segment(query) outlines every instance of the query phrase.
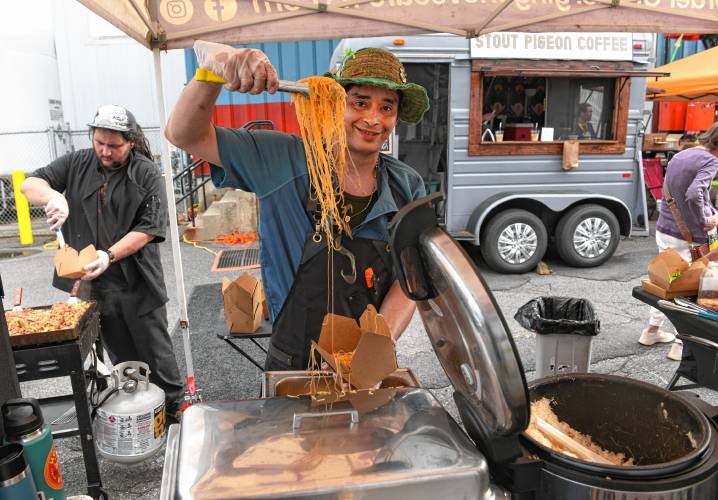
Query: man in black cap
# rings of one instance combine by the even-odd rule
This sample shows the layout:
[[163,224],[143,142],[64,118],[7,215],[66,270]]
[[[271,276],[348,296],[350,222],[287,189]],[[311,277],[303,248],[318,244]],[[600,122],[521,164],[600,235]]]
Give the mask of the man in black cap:
[[[81,294],[98,302],[101,321],[101,337],[113,364],[128,361],[141,361],[147,363],[151,371],[150,380],[164,390],[169,418],[177,418],[184,392],[184,388],[169,336],[166,307],[167,297],[158,245],[164,238],[167,221],[167,213],[161,173],[153,161],[147,140],[131,112],[120,106],[106,105],[100,107],[89,126],[93,147],[70,153],[39,169],[24,181],[21,190],[32,204],[44,205],[52,229],[61,230],[68,245],[78,251],[91,243],[97,248],[98,259],[86,266]],[[74,282],[54,274],[53,285],[61,290],[70,291]]]

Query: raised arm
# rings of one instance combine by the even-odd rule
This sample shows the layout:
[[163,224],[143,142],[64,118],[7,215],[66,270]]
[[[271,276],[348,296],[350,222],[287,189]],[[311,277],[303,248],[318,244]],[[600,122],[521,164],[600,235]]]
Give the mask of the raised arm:
[[221,90],[221,83],[199,82],[192,79],[182,92],[168,121],[165,131],[165,135],[168,141],[192,155],[203,159],[221,167],[217,143],[216,133],[211,121],[214,104]]
[[[218,166],[222,166],[219,156],[216,133],[211,121],[214,104],[221,91],[221,84],[192,79],[182,93],[168,122],[165,135],[171,143],[193,155],[208,161]],[[278,77],[276,71],[265,54],[258,49],[239,49],[226,45],[209,42],[197,41],[194,47],[199,67],[210,71],[222,77],[226,82],[225,87],[229,90],[245,93],[256,94],[266,91],[272,93],[276,92],[278,85]]]

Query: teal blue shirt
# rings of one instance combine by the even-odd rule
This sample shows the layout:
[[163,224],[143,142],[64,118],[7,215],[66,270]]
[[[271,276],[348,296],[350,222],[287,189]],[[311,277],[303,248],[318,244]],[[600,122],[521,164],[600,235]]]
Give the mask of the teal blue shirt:
[[[252,131],[216,127],[219,156],[224,168],[211,166],[211,176],[216,187],[235,188],[256,193],[259,205],[260,264],[271,320],[277,317],[291,289],[300,263],[306,237],[314,229],[306,209],[309,186],[309,179],[303,142],[300,137],[279,132],[263,130]],[[397,204],[407,203],[425,196],[424,184],[419,174],[410,167],[392,157],[381,155],[377,176],[377,200],[363,223],[353,230],[353,236],[388,241],[387,225],[389,216],[398,210]]]

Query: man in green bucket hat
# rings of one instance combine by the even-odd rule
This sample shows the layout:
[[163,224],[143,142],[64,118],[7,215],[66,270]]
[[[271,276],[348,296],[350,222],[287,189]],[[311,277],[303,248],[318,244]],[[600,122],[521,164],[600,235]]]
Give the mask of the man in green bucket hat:
[[[373,305],[386,318],[393,339],[397,340],[408,324],[414,311],[414,303],[404,296],[393,274],[389,252],[387,224],[401,206],[425,196],[423,180],[412,168],[380,151],[399,120],[418,123],[429,106],[426,89],[407,81],[405,69],[395,55],[383,49],[368,48],[347,54],[341,66],[332,77],[345,88],[347,94],[344,121],[347,139],[345,175],[334,180],[345,196],[338,198],[340,210],[351,229],[351,236],[341,237],[341,251],[328,252],[325,239],[316,230],[320,209],[311,194],[304,145],[300,137],[275,131],[232,129],[212,126],[213,107],[223,84],[195,79],[188,84],[180,97],[167,125],[166,134],[169,141],[193,155],[209,161],[215,186],[236,188],[256,193],[260,207],[259,235],[261,268],[272,325],[272,333],[265,370],[307,369],[309,362],[311,340],[318,340],[323,319],[328,312],[359,319],[368,305]],[[263,52],[198,41],[195,48],[199,68],[220,75],[229,90],[253,94],[278,91],[277,71]]]

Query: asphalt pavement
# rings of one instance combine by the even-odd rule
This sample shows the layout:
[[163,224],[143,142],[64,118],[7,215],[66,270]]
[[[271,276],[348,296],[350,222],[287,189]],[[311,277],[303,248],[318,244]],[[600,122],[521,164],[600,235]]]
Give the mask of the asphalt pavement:
[[[601,267],[587,269],[569,268],[550,253],[545,259],[553,273],[549,275],[535,274],[503,275],[492,272],[478,259],[479,268],[494,294],[515,340],[527,378],[532,380],[535,370],[535,334],[524,329],[512,318],[521,305],[538,296],[564,296],[588,299],[593,305],[601,322],[601,332],[592,342],[591,371],[631,377],[665,387],[679,363],[666,359],[669,345],[641,346],[636,342],[648,317],[648,307],[631,296],[631,291],[646,274],[647,264],[657,252],[653,238],[637,237],[622,240],[614,257]],[[182,243],[181,250],[190,324],[190,337],[197,383],[205,400],[256,398],[259,392],[260,371],[216,336],[224,327],[221,305],[220,285],[223,275],[234,279],[240,272],[211,273],[214,255],[207,250]],[[40,237],[32,247],[23,249],[28,255],[0,259],[0,272],[6,292],[5,308],[11,308],[12,288],[23,286],[25,306],[36,306],[64,300],[67,296],[50,286],[53,252],[40,246],[52,238]],[[399,366],[413,369],[424,388],[430,389],[452,415],[456,415],[451,387],[433,352],[419,318],[416,314],[408,329],[397,344]],[[160,453],[139,465],[122,465],[100,459],[103,487],[113,499],[150,499],[159,497],[164,454]],[[57,447],[68,494],[83,494],[87,489],[79,437],[58,439]],[[171,298],[168,309],[174,347],[180,366],[184,369],[184,354],[177,324],[179,313],[170,245],[166,242],[161,245],[167,288]],[[24,396],[38,398],[70,392],[69,379],[54,379],[20,384]],[[18,249],[17,239],[0,239],[0,257]],[[699,390],[701,397],[715,405],[718,401],[714,391]],[[249,353],[261,361],[262,351],[246,342]],[[469,247],[470,254],[476,258],[477,252]],[[210,244],[210,250],[221,248]]]

